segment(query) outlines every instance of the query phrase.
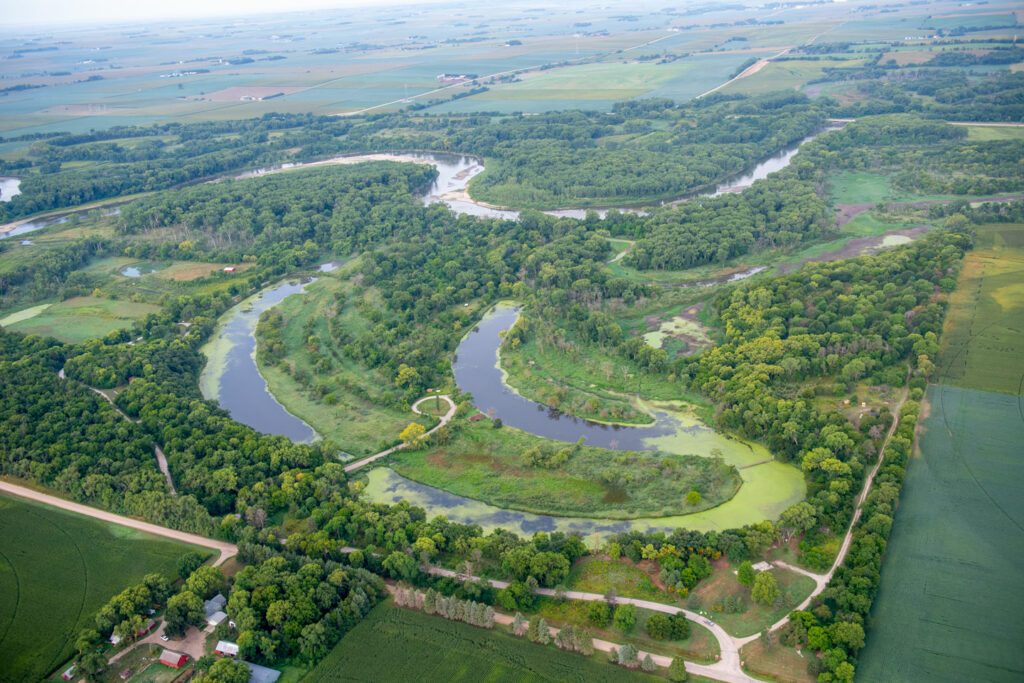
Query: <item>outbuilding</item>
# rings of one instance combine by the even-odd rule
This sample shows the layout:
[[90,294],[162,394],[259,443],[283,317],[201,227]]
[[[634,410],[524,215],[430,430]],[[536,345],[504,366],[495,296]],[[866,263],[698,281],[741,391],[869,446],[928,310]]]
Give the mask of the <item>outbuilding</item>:
[[188,660],[188,655],[181,653],[165,649],[162,653],[159,660],[161,663],[174,668],[181,668]]
[[61,677],[65,680],[72,680],[77,664],[73,662],[63,673],[62,671]]
[[215,648],[215,653],[222,655],[233,657],[237,656],[239,647],[236,643],[222,640],[218,642]]
[[250,669],[250,676],[249,683],[275,683],[281,675],[280,671],[258,665],[245,661],[246,666]]

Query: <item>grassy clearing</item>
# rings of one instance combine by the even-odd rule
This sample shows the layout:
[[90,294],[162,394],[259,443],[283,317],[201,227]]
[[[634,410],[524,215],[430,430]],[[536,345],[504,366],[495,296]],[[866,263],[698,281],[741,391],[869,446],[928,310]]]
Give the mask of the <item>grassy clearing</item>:
[[[42,679],[71,656],[77,631],[92,624],[92,613],[114,595],[152,571],[174,577],[178,558],[192,547],[14,498],[0,497],[0,663],[0,680],[11,681]],[[209,551],[194,549],[206,555]]]
[[539,601],[535,615],[542,617],[553,626],[561,626],[569,623],[584,627],[597,638],[616,643],[629,642],[642,650],[668,656],[678,656],[690,661],[701,663],[712,663],[721,652],[714,635],[704,627],[691,621],[691,635],[684,641],[655,640],[647,636],[645,628],[647,620],[654,611],[637,608],[637,623],[633,630],[626,634],[610,627],[602,629],[593,625],[589,620],[588,614],[590,603],[582,601],[562,601],[546,598]]
[[10,329],[27,334],[36,334],[55,337],[63,341],[76,342],[90,338],[103,336],[112,330],[130,327],[133,322],[159,310],[158,306],[127,301],[117,301],[88,296],[72,298],[52,305],[32,317],[10,325]]
[[349,633],[304,680],[308,683],[327,680],[372,681],[390,682],[400,680],[470,681],[510,682],[528,680],[553,681],[599,681],[660,680],[655,677],[627,670],[605,663],[603,652],[589,658],[559,650],[552,645],[541,646],[510,634],[504,626],[486,630],[434,616],[395,607],[389,602],[377,607]]
[[977,227],[976,250],[967,254],[956,289],[951,296],[949,311],[946,318],[937,365],[936,381],[963,388],[1020,395],[1024,384],[1024,365],[1021,361],[1021,350],[1024,346],[1024,224],[996,224]]
[[823,77],[825,68],[854,68],[862,65],[864,60],[839,61],[835,60],[807,61],[797,60],[772,61],[755,73],[731,83],[719,91],[723,93],[739,93],[755,95],[786,89],[792,90],[801,88],[807,82]]
[[1024,127],[975,126],[968,126],[968,141],[973,142],[998,141],[1001,140],[1019,140],[1024,139]]
[[[711,576],[699,582],[693,593],[703,609],[711,613],[715,622],[732,635],[742,637],[757,633],[782,618],[811,593],[815,586],[811,578],[791,571],[780,569],[769,570],[775,577],[782,595],[776,605],[767,606],[756,603],[750,598],[750,589],[741,585],[737,580],[732,568],[724,563],[716,563],[717,567]],[[743,612],[729,613],[723,610],[723,605],[728,597],[740,599],[745,608]]]
[[649,576],[643,569],[621,560],[615,561],[601,557],[588,557],[579,561],[572,569],[565,583],[568,589],[577,591],[604,594],[613,587],[620,596],[669,603],[673,602],[673,596],[657,587]]
[[758,640],[744,646],[740,651],[746,672],[756,677],[783,683],[812,683],[818,679],[807,672],[807,664],[814,655],[813,652],[805,656],[799,653],[795,649],[776,643],[768,647]]
[[226,267],[233,267],[237,272],[241,272],[255,265],[254,263],[218,263],[183,261],[176,261],[169,264],[155,273],[156,277],[182,282],[190,281],[222,270]]
[[[337,354],[330,369],[317,369],[306,350],[307,337],[303,329],[307,320],[315,320],[314,334],[325,341],[332,338],[327,324],[334,307],[333,295],[337,291],[347,291],[348,284],[326,276],[310,284],[302,295],[289,297],[276,307],[285,320],[282,334],[289,371],[285,372],[280,364],[271,365],[260,359],[259,368],[275,398],[292,414],[302,419],[324,437],[334,442],[344,451],[358,456],[372,454],[394,443],[403,429],[411,422],[416,421],[426,426],[434,424],[430,418],[418,417],[410,411],[384,407],[372,399],[382,386],[389,386],[392,382],[374,370],[368,369]],[[368,324],[351,305],[343,313],[346,329],[357,331]],[[327,389],[322,399],[296,380],[296,371],[303,372]],[[329,392],[336,400],[332,405],[324,400]]]
[[1019,494],[1024,477],[1024,461],[1019,456],[1024,434],[1018,397],[933,385],[928,389],[919,442],[921,455],[910,461],[885,560],[878,595],[872,610],[872,626],[858,666],[858,678],[867,681],[886,680],[942,682],[971,680],[1018,681],[1024,676],[1024,620],[1024,599],[1019,589],[1021,567],[1024,562],[1024,498]]
[[[740,478],[735,469],[706,457],[612,451],[587,446],[577,447],[549,442],[509,427],[496,430],[485,420],[464,427],[453,441],[443,446],[395,454],[395,470],[408,478],[463,496],[503,507],[539,514],[591,516],[614,519],[672,515],[710,509],[733,497],[740,487]],[[695,489],[701,493],[701,501],[690,506],[685,499],[688,492]]]

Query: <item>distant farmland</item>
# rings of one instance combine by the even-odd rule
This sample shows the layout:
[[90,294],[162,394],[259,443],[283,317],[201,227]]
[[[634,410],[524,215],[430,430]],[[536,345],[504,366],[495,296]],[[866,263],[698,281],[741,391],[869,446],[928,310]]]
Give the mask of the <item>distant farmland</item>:
[[924,432],[920,438],[921,455],[911,460],[883,568],[879,593],[872,612],[872,626],[858,668],[859,682],[1020,681],[1024,675],[1024,597],[1020,590],[1020,575],[1024,560],[1024,498],[1020,495],[1024,474],[1021,446],[1024,442],[1024,422],[1018,397],[932,385],[927,392],[931,415],[922,414]]
[[92,627],[92,614],[114,595],[149,573],[157,572],[170,577],[174,576],[178,558],[192,548],[114,525],[103,523],[45,506],[8,497],[0,497],[0,682],[13,682],[40,680],[73,655],[76,633],[86,627]]

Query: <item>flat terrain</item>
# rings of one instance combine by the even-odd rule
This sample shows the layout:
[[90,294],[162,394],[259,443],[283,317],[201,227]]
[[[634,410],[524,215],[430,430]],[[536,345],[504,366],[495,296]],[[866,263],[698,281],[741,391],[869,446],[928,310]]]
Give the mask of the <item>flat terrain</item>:
[[591,658],[558,650],[552,645],[544,647],[508,634],[504,626],[486,630],[419,612],[397,608],[389,602],[379,606],[353,629],[303,681],[307,682],[332,681],[390,682],[404,680],[518,682],[523,681],[623,681],[660,680],[655,677],[633,672],[605,663],[603,653],[598,653]]
[[92,614],[110,598],[148,573],[157,572],[171,577],[175,575],[178,557],[193,548],[112,524],[103,523],[49,507],[0,495],[0,681],[26,681],[44,677],[72,655],[77,631],[92,624]]
[[1020,573],[1024,558],[1024,498],[1019,494],[1024,480],[1024,461],[1020,457],[1020,446],[1024,441],[1024,424],[1019,397],[934,385],[926,393],[930,408],[922,413],[921,455],[911,460],[883,566],[880,589],[872,611],[872,626],[858,668],[858,680],[867,682],[900,680],[908,683],[975,680],[1018,681],[1024,676],[1024,619],[1024,599],[1020,591]]
[[1020,395],[1024,384],[1024,232],[1024,224],[994,224],[977,227],[976,249],[966,255],[956,291],[952,295],[942,337],[936,377],[938,382],[963,388]]
[[34,315],[9,325],[10,329],[27,334],[36,334],[55,337],[63,341],[76,342],[95,337],[101,337],[113,330],[129,327],[134,321],[160,310],[158,306],[127,301],[116,301],[89,296],[71,298],[40,310]]

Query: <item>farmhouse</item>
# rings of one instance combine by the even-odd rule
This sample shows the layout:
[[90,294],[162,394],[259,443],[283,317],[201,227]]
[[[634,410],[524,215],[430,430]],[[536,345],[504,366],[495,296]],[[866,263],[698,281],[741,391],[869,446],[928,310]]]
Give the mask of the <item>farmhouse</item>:
[[275,683],[281,675],[280,671],[254,664],[246,661],[245,664],[250,670],[250,676],[249,683]]
[[213,616],[217,612],[222,611],[226,605],[227,600],[222,594],[218,593],[212,598],[204,602],[204,609],[205,617],[208,619]]
[[188,660],[188,655],[166,649],[161,653],[159,661],[161,663],[174,668],[181,668]]
[[238,654],[239,647],[236,643],[220,640],[215,647],[215,653],[222,655],[234,657]]
[[227,618],[227,614],[222,611],[215,611],[212,615],[208,616],[206,621],[209,626],[216,626],[223,622]]

